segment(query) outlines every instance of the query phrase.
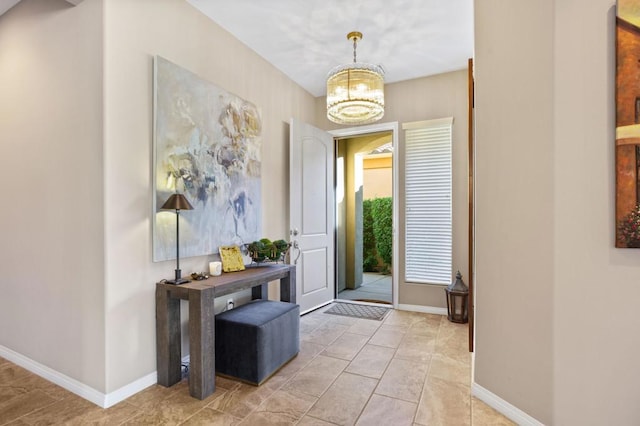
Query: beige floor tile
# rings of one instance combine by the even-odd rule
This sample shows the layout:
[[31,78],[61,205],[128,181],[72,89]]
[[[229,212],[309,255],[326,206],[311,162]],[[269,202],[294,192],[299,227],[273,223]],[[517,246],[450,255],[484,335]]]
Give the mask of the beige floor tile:
[[299,392],[314,396],[319,397],[327,390],[332,383],[348,365],[348,361],[335,358],[319,355],[313,360],[285,385],[281,389],[294,393]]
[[324,350],[324,346],[318,345],[310,342],[300,341],[300,351],[296,357],[295,357],[279,370],[275,373],[274,377],[280,377],[291,378],[299,371],[311,362],[311,360]]
[[394,326],[382,325],[370,339],[368,343],[370,344],[387,347],[394,348],[394,349],[398,347],[405,333],[405,329],[400,326]]
[[359,334],[371,337],[378,329],[382,325],[381,321],[360,319],[347,330],[348,333]]
[[189,393],[187,380],[183,380],[171,387],[166,387],[159,385],[152,385],[132,396],[127,399],[127,402],[134,406],[143,410],[148,410],[172,395],[176,392],[181,391]]
[[437,354],[433,354],[429,371],[429,377],[434,377],[453,382],[469,385],[471,378],[471,372],[470,363],[460,362],[451,358]]
[[297,423],[297,426],[334,426],[334,424],[332,423],[327,422],[323,420],[317,419],[310,416],[306,415]]
[[3,386],[7,386],[18,385],[30,376],[30,372],[14,364],[9,363],[4,365],[0,367],[0,382]]
[[415,420],[416,424],[432,426],[445,426],[449,425],[466,426],[470,425],[471,419],[470,390],[468,386],[456,383],[446,381],[436,378],[429,378],[425,384],[418,408]]
[[376,394],[383,395],[408,401],[418,403],[429,367],[429,362],[417,362],[393,358],[387,369],[382,377],[378,386],[375,391]]
[[436,337],[432,335],[428,335],[406,334],[399,345],[395,354],[395,358],[399,358],[419,362],[428,362],[435,348]]
[[418,335],[422,335],[437,336],[440,328],[441,320],[442,315],[427,314],[423,314],[417,321],[413,322],[407,331],[408,334]]
[[383,396],[374,394],[369,401],[356,424],[360,426],[371,426],[390,425],[397,426],[412,425],[416,410],[417,405],[413,403]]
[[175,425],[177,420],[175,419],[165,417],[165,413],[161,412],[144,412],[122,423],[122,425],[129,426],[139,426],[143,425],[154,426],[164,426]]
[[301,335],[311,333],[321,325],[328,321],[327,315],[321,314],[323,313],[318,314],[312,313],[314,314],[309,314],[305,315],[300,318],[300,331]]
[[107,409],[103,409],[94,405],[92,408],[75,418],[73,423],[79,425],[109,425],[120,424],[140,414],[141,410],[133,406],[127,402],[123,401]]
[[471,363],[471,355],[466,344],[448,345],[440,342],[436,342],[434,349],[434,353],[454,360],[458,362],[463,363],[470,365]]
[[328,346],[346,331],[350,326],[345,324],[341,324],[332,322],[327,322],[322,324],[312,332],[307,334],[301,335],[301,341],[309,342],[324,346]]
[[199,411],[194,415],[186,420],[186,421],[180,425],[196,426],[194,425],[203,426],[233,426],[239,424],[242,420],[217,410],[206,407]]
[[0,406],[11,399],[20,395],[27,393],[27,391],[20,387],[0,386]]
[[345,370],[347,372],[369,377],[377,379],[381,378],[389,363],[394,356],[395,350],[392,348],[367,344],[362,349]]
[[246,425],[274,425],[295,424],[309,409],[318,399],[312,396],[301,393],[294,394],[284,391],[278,391],[262,403],[257,409],[244,419],[241,424]]
[[26,391],[41,390],[49,396],[57,400],[62,400],[74,396],[74,394],[59,386],[49,381],[34,374],[30,374],[26,377],[24,377],[14,383],[14,385],[22,388]]
[[58,401],[39,390],[35,390],[22,394],[10,399],[4,403],[0,405],[0,424],[8,423],[30,413],[48,406]]
[[[468,326],[451,323],[445,317],[423,313],[391,311],[383,322],[327,315],[321,311],[327,307],[301,317],[301,346],[299,354],[259,388],[228,378],[216,377],[216,392],[204,401],[189,397],[188,380],[183,380],[169,388],[153,385],[106,411],[0,357],[0,425],[8,421],[13,426],[40,424],[100,424],[161,425],[165,424],[212,425],[245,425],[296,424],[303,426],[325,426],[356,423],[364,425],[436,425],[440,424],[471,425],[513,425],[510,421],[480,401],[469,397],[471,356],[468,352]],[[468,414],[465,421],[465,406]]]
[[[229,377],[225,377],[217,375],[215,379],[216,391],[217,389],[228,390],[232,390],[240,386],[241,382],[235,379]],[[184,385],[188,386],[188,381],[185,381]]]
[[353,425],[362,411],[369,399],[378,382],[376,379],[364,377],[347,373],[342,373],[309,412],[308,415],[333,423],[343,425]]
[[472,396],[471,403],[471,422],[472,426],[512,426],[516,424],[482,401]]
[[369,337],[361,335],[348,333],[344,333],[339,337],[324,350],[322,354],[324,355],[351,361],[368,341]]
[[415,323],[421,320],[423,314],[414,312],[397,310],[393,310],[388,313],[384,320],[384,325],[390,325],[401,326],[408,329]]
[[57,422],[67,424],[81,424],[80,420],[84,414],[95,409],[101,409],[94,404],[78,396],[74,395],[72,397],[58,401],[43,408],[30,413],[23,417],[22,420],[30,424],[46,424],[50,423],[50,419],[55,418]]
[[170,396],[157,402],[157,403],[146,406],[143,413],[126,422],[134,424],[138,422],[145,424],[176,424],[183,420],[192,416],[209,404],[221,399],[233,391],[221,389],[217,389],[212,395],[203,400],[190,397],[187,386],[179,392],[175,392]]
[[260,386],[255,386],[242,383],[236,389],[224,391],[220,395],[215,397],[211,403],[207,407],[224,412],[238,418],[243,419],[264,402],[269,397],[274,393],[274,389],[270,388],[267,383]]
[[465,325],[452,323],[447,320],[441,324],[440,331],[436,340],[435,352],[456,360],[462,362],[470,362],[470,354],[468,344],[468,328],[466,324]]

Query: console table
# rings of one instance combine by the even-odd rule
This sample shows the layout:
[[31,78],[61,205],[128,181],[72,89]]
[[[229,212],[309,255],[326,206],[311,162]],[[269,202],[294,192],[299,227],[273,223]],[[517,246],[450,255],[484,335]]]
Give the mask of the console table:
[[181,381],[181,344],[180,299],[189,301],[189,317],[188,324],[190,351],[189,388],[191,396],[200,399],[204,399],[215,391],[215,335],[214,298],[226,295],[242,290],[252,288],[252,299],[267,299],[267,290],[269,281],[280,280],[280,301],[296,303],[296,273],[294,265],[278,264],[249,267],[243,271],[228,273],[202,280],[176,285],[160,282],[156,284],[156,335],[157,357],[157,383],[167,387]]

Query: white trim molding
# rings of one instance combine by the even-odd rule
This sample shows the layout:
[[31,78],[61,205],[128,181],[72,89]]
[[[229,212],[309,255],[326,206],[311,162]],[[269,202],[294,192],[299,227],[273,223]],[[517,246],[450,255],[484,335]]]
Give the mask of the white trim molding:
[[436,307],[428,306],[414,305],[402,304],[398,304],[397,309],[399,310],[424,313],[442,315],[447,315],[448,313],[447,308]]
[[[157,372],[153,372],[143,377],[108,394],[103,393],[89,386],[35,361],[10,349],[0,345],[0,356],[25,369],[103,408],[108,408],[124,400],[148,387],[157,383]],[[188,363],[189,357],[185,356],[182,361]]]
[[488,390],[474,382],[473,381],[471,388],[471,394],[519,425],[524,426],[544,426],[544,424],[539,421],[518,408],[514,406]]

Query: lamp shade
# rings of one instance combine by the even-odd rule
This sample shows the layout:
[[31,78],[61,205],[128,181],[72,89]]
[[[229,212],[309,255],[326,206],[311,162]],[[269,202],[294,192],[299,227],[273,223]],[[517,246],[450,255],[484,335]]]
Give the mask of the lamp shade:
[[172,194],[167,200],[160,208],[162,210],[192,210],[193,208],[189,202],[184,195],[180,194]]

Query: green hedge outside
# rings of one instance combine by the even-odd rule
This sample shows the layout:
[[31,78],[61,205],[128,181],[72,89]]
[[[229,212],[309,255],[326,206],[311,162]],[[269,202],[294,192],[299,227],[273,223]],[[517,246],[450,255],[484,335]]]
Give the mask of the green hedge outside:
[[392,230],[393,206],[391,197],[368,199],[363,201],[363,270],[366,272],[387,272],[390,268],[392,264]]

